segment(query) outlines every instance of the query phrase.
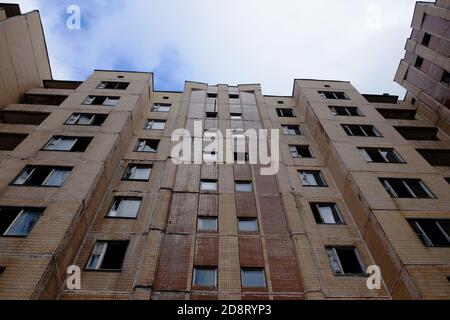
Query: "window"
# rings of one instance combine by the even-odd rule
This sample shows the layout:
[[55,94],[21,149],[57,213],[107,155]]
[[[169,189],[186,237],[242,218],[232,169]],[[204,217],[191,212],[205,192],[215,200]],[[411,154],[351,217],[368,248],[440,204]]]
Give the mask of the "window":
[[291,154],[293,158],[313,158],[312,152],[310,151],[310,147],[306,145],[291,145],[289,146]]
[[252,192],[253,190],[252,186],[252,182],[250,181],[236,181],[235,184],[235,191],[238,192]]
[[124,82],[106,81],[102,81],[97,85],[96,89],[116,89],[125,90],[129,86],[129,82]]
[[216,217],[198,217],[197,226],[197,230],[200,231],[214,232],[217,231],[217,226],[218,226]]
[[148,181],[150,177],[152,166],[150,165],[133,164],[129,164],[124,174],[123,179],[124,180],[144,181]]
[[298,171],[299,176],[303,186],[316,187],[327,187],[327,185],[320,171],[315,171],[309,170],[307,171]]
[[450,82],[450,73],[448,71],[444,70],[441,80],[441,84],[442,83],[448,86]]
[[363,116],[363,115],[359,110],[357,107],[353,107],[337,106],[330,106],[329,108],[333,115],[336,116]]
[[427,127],[409,126],[411,127],[403,126],[395,126],[396,131],[399,132],[400,135],[407,140],[422,140],[426,141],[431,140],[437,140],[436,136],[438,132],[438,129],[434,127]]
[[429,45],[431,38],[431,34],[427,33],[425,33],[422,40],[422,45],[427,46]]
[[450,183],[450,177],[446,177],[445,180],[446,180],[449,185]]
[[123,218],[136,218],[138,214],[142,199],[140,198],[130,198],[119,197],[115,198],[111,207],[106,217]]
[[79,137],[57,136],[53,136],[47,143],[43,148],[44,151],[56,151],[79,152],[84,152],[87,148],[92,140],[92,137]]
[[207,98],[217,98],[217,93],[207,93]]
[[193,276],[193,285],[196,286],[204,286],[215,287],[217,283],[217,268],[213,267],[194,267]]
[[284,104],[284,101],[280,100],[279,101],[278,99],[277,104]]
[[324,99],[329,99],[346,100],[350,100],[346,93],[342,92],[328,91],[318,91],[319,95]]
[[216,112],[206,112],[206,117],[209,118],[217,118],[218,113]]
[[424,60],[422,57],[418,56],[417,56],[414,66],[418,69],[420,69],[422,67]]
[[363,265],[355,248],[356,247],[326,247],[326,250],[332,270],[335,275],[365,275]]
[[412,179],[390,178],[378,178],[392,198],[436,198],[423,182],[419,179]]
[[341,216],[339,209],[335,203],[309,203],[312,210],[315,220],[319,224],[345,224]]
[[417,150],[428,163],[433,166],[450,166],[450,150],[444,149],[417,149]]
[[153,106],[151,111],[156,112],[170,112],[171,108],[171,104],[169,103],[155,103]]
[[241,120],[242,118],[242,113],[230,113],[230,116],[231,120]]
[[398,119],[411,120],[415,120],[416,110],[400,109],[385,109],[377,108],[376,110],[386,119]]
[[229,99],[239,99],[239,94],[229,94]]
[[159,142],[159,140],[145,139],[138,139],[137,144],[135,150],[137,152],[145,152],[156,153],[158,148]]
[[103,96],[93,96],[91,95],[86,98],[82,104],[87,105],[95,105],[112,106],[112,107],[116,106],[120,98],[121,97]]
[[257,219],[255,218],[239,218],[238,221],[238,228],[239,232],[258,232],[258,226]]
[[283,133],[286,135],[302,135],[302,133],[298,125],[282,125]]
[[27,134],[4,133],[0,133],[0,150],[9,151],[11,151],[15,149],[27,136]]
[[21,172],[14,180],[11,185],[24,186],[37,186],[58,187],[62,186],[69,175],[72,169],[73,168],[67,167],[62,167],[40,166],[26,166]]
[[202,179],[200,182],[200,190],[203,191],[217,191],[217,186],[218,188],[217,181],[217,180],[206,179]]
[[37,125],[39,125],[47,118],[50,113],[38,112],[34,112],[12,111],[2,111],[0,114],[0,122],[4,123],[13,124]]
[[165,126],[166,120],[149,119],[146,124],[144,128],[144,129],[149,130],[164,130]]
[[104,114],[88,114],[74,113],[66,120],[65,124],[68,125],[78,125],[97,126],[101,126],[104,122],[108,115]]
[[44,209],[40,208],[29,208],[7,207],[0,207],[0,235],[2,236],[25,237],[29,235],[36,223],[39,219],[43,213]]
[[360,147],[359,150],[363,157],[367,162],[384,163],[406,163],[395,150],[391,148],[378,148],[364,147]]
[[95,245],[90,258],[86,267],[86,270],[92,270],[115,271],[121,271],[126,252],[129,242],[127,241],[97,241]]
[[450,247],[450,220],[438,219],[412,219],[408,221],[411,226],[425,246],[431,247],[435,246]]
[[292,109],[286,108],[276,108],[277,115],[280,117],[295,117]]
[[342,127],[349,136],[355,136],[376,137],[382,137],[381,133],[372,125],[358,125],[346,124],[342,124]]
[[251,288],[264,288],[266,287],[266,283],[264,269],[262,268],[242,268],[241,271],[242,287]]
[[4,272],[5,272],[6,268],[2,266],[0,266],[0,278]]

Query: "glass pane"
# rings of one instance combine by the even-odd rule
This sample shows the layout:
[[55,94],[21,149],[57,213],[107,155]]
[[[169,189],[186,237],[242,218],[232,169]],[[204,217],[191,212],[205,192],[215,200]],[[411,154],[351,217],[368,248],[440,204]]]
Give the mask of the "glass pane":
[[163,130],[165,127],[165,122],[161,121],[154,121],[151,127],[151,129],[158,130]]
[[246,232],[254,232],[258,231],[257,221],[255,220],[239,220],[238,225],[238,227],[239,231]]
[[217,190],[217,182],[202,181],[201,184],[201,190],[213,191]]
[[80,115],[78,122],[78,124],[83,125],[89,125],[93,119],[94,115]]
[[235,184],[236,192],[251,192],[252,190],[252,183],[237,183]]
[[73,114],[73,116],[72,114],[66,122],[68,124],[76,124],[77,121],[79,117],[79,115],[75,114]]
[[214,268],[209,269],[205,268],[195,268],[194,271],[194,285],[203,286],[215,286],[216,284],[216,269]]
[[70,173],[70,170],[58,169],[54,169],[47,178],[44,182],[43,185],[48,186],[62,186],[64,182]]
[[6,235],[13,236],[27,236],[31,231],[36,223],[39,219],[41,215],[41,212],[26,211],[24,210],[18,217],[10,227],[6,233]]
[[25,184],[30,176],[34,170],[34,168],[29,167],[25,167],[27,168],[23,169],[19,176],[18,176],[14,182],[14,184],[21,185]]
[[262,270],[242,270],[242,283],[243,287],[266,287],[264,271]]
[[141,201],[139,200],[122,199],[117,210],[117,216],[120,217],[135,218],[137,215],[140,207]]
[[216,231],[217,229],[217,219],[215,218],[198,218],[198,228],[199,230],[208,231]]
[[62,137],[58,138],[52,138],[47,145],[45,149],[49,150],[70,151],[75,143],[76,142],[76,138]]
[[336,222],[334,217],[332,208],[329,206],[318,206],[318,209],[323,222],[323,223],[328,224],[335,224]]
[[146,167],[135,167],[134,173],[132,177],[132,179],[141,180],[148,180],[150,176],[151,169]]

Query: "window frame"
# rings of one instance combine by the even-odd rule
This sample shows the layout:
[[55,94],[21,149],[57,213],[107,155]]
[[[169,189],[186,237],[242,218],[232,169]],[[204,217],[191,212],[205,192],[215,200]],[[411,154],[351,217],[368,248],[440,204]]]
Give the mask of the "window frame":
[[[421,179],[413,178],[402,178],[384,177],[380,177],[379,180],[388,194],[395,199],[437,199],[433,192],[425,185]],[[406,190],[412,197],[400,197],[391,184],[388,180],[401,180],[403,185]],[[408,182],[418,182],[423,191],[429,196],[427,197],[418,197],[407,183]]]
[[[0,214],[2,208],[8,208],[19,211],[15,217],[10,223],[3,233],[0,234],[0,237],[7,238],[27,238],[32,232],[36,226],[36,225],[44,214],[46,208],[38,207],[13,207],[4,206],[0,207]],[[35,221],[31,227],[30,231],[26,235],[12,234],[8,234],[8,233],[14,226],[19,219],[24,213],[27,213],[30,212],[34,213],[38,215],[38,219]]]
[[[259,229],[258,218],[254,217],[238,217],[237,220],[237,227],[238,233],[247,234],[257,234],[259,233]],[[255,230],[241,230],[240,225],[241,222],[254,222],[254,224],[256,228]]]
[[[218,221],[218,217],[216,216],[208,216],[200,215],[202,216],[197,216],[197,232],[206,233],[217,233],[218,231],[219,226]],[[215,228],[213,229],[204,229],[200,228],[200,220],[214,220],[215,224]]]
[[[357,147],[357,148],[364,160],[368,163],[377,163],[398,164],[406,164],[406,162],[401,156],[394,148],[378,147]],[[370,155],[367,151],[376,151],[379,155],[384,161],[375,161]],[[391,161],[381,152],[388,152],[393,152],[392,153],[397,160],[398,161]]]
[[[119,273],[123,271],[123,269],[127,254],[130,243],[130,241],[128,240],[96,240],[90,254],[88,259],[84,268],[84,271],[91,272],[112,272]],[[108,249],[109,243],[126,243],[126,247],[124,253],[120,269],[102,269],[101,266],[103,264],[104,258]],[[94,253],[96,247],[98,243],[102,243],[107,245],[105,246],[104,246],[100,255],[100,258],[97,263],[97,267],[95,268],[89,268],[90,263]]]
[[[117,196],[113,197],[112,202],[105,216],[105,218],[110,219],[120,219],[137,220],[138,217],[141,210],[143,199],[142,197],[134,197],[120,196]],[[139,206],[138,208],[135,216],[119,216],[119,211],[122,201],[139,201]],[[112,211],[116,211],[116,215],[111,215]],[[116,208],[113,210],[114,206]]]
[[[346,223],[340,210],[338,205],[334,202],[310,202],[310,207],[313,214],[313,216],[317,224],[322,225],[346,225]],[[333,219],[337,222],[333,223],[329,223],[325,222],[320,210],[320,207],[330,207],[331,211],[333,215]],[[317,221],[317,217],[320,217],[321,222]]]
[[[306,170],[300,169],[302,170],[297,170],[298,175],[300,179],[300,181],[303,187],[311,187],[315,188],[320,187],[328,187],[328,185],[323,175],[321,170]],[[308,180],[307,178],[302,175],[304,174],[308,175],[308,174],[313,176],[316,183],[315,185],[309,184]],[[307,182],[308,184],[304,184],[304,182]],[[318,178],[320,179],[318,181],[317,177]]]
[[[137,181],[146,182],[150,180],[151,175],[153,167],[153,165],[149,164],[129,163],[128,164],[125,169],[124,173],[121,180],[124,181]],[[131,178],[131,177],[136,170],[136,168],[140,168],[138,167],[149,169],[149,174],[147,179],[141,179]],[[131,168],[132,172],[130,175],[130,179],[126,177],[128,172]]]
[[[61,166],[34,165],[26,165],[14,178],[9,185],[16,187],[36,187],[55,188],[59,188],[63,186],[69,177],[73,170],[73,167]],[[47,169],[51,169],[40,185],[26,184],[38,168]],[[53,173],[59,169],[63,171],[69,172],[61,185],[49,185],[45,184]],[[28,174],[24,179],[24,183],[20,184],[15,181],[22,175],[23,171],[28,168],[32,170]]]
[[[195,287],[213,288],[217,288],[218,280],[218,268],[214,266],[194,266],[193,269],[192,282],[192,286]],[[214,284],[197,284],[196,282],[197,274],[196,276],[196,271],[207,271],[205,270],[214,271]]]
[[[325,250],[329,263],[332,272],[334,276],[358,277],[367,277],[366,267],[356,247],[351,245],[331,245],[329,246],[325,246]],[[361,269],[361,273],[356,274],[354,273],[346,273],[343,267],[341,259],[336,249],[353,249],[353,251]],[[331,258],[329,254],[329,250],[332,250],[335,260],[338,264],[341,273],[337,273],[331,261]]]
[[[267,289],[267,279],[266,275],[265,268],[251,267],[241,267],[240,273],[241,277],[241,288],[258,289]],[[244,274],[247,272],[255,272],[253,271],[257,271],[261,272],[262,276],[262,281],[263,279],[264,284],[260,286],[260,285],[254,286],[256,285],[245,285],[244,280]]]

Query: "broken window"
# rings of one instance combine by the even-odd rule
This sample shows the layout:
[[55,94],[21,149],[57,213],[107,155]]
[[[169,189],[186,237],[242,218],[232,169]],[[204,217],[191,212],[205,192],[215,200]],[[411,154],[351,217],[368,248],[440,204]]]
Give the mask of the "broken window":
[[213,232],[217,231],[218,224],[217,221],[217,217],[198,217],[197,224],[197,230],[200,231],[204,231]]
[[242,268],[241,271],[242,287],[247,288],[265,288],[266,284],[264,268]]
[[97,85],[96,89],[117,89],[124,90],[128,87],[130,83],[129,82],[125,82],[107,81],[102,81]]
[[152,168],[152,165],[133,164],[129,164],[124,174],[123,179],[124,180],[144,181],[148,181],[149,180]]
[[144,128],[144,129],[149,130],[164,130],[166,122],[166,120],[152,119],[147,120],[145,127]]
[[410,219],[408,221],[411,226],[425,246],[437,246],[450,247],[450,220],[442,219]]
[[37,186],[58,187],[62,186],[69,175],[72,169],[73,168],[67,167],[62,167],[40,166],[26,166],[13,181],[11,185],[24,186]]
[[339,209],[335,203],[319,203],[315,202],[310,204],[315,220],[319,224],[345,224],[341,216]]
[[215,267],[194,267],[193,276],[193,285],[196,286],[203,286],[216,287],[217,283],[217,268]]
[[399,109],[385,109],[377,108],[376,110],[386,119],[396,119],[413,120],[415,119],[416,111],[417,110]]
[[292,109],[288,108],[276,108],[277,115],[280,117],[295,117]]
[[450,177],[446,177],[445,180],[446,180],[449,185],[450,183]]
[[327,99],[348,100],[350,100],[350,99],[345,92],[329,91],[318,91],[319,94],[322,98]]
[[0,235],[2,236],[25,237],[29,235],[36,223],[44,212],[44,209],[40,208],[31,208],[9,207],[0,207]]
[[334,116],[363,116],[363,115],[357,107],[336,106],[329,106],[330,111],[331,111]]
[[10,124],[14,124],[35,125],[39,125],[48,117],[50,113],[38,112],[13,111],[2,111],[0,115],[0,122]]
[[297,125],[281,125],[283,130],[283,133],[286,135],[302,135],[302,133],[299,126]]
[[58,151],[79,152],[83,152],[86,150],[93,138],[91,137],[80,137],[58,136],[53,136],[47,143],[43,148],[43,150],[48,151]]
[[417,150],[425,159],[430,165],[435,166],[450,166],[450,150],[444,149],[417,149]]
[[123,218],[136,218],[138,214],[142,200],[141,198],[127,197],[115,197],[112,205],[106,217]]
[[391,178],[378,178],[392,198],[436,198],[433,194],[423,182],[419,179],[413,179]]
[[355,247],[349,246],[340,246],[338,247],[326,247],[326,250],[332,270],[335,275],[365,275],[364,268],[361,260],[357,252]]
[[203,191],[217,191],[217,189],[218,185],[217,180],[207,179],[203,179],[201,180],[200,181],[200,190]]
[[104,122],[106,120],[107,116],[106,114],[99,114],[79,113],[74,113],[66,120],[65,124],[68,125],[76,125],[97,126],[101,126]]
[[316,187],[327,187],[327,185],[320,171],[308,170],[300,170],[302,171],[298,171],[299,176],[303,186]]
[[109,96],[96,96],[90,95],[84,100],[82,104],[85,105],[95,105],[112,106],[112,107],[116,106],[120,98],[121,97]]
[[360,146],[359,150],[363,157],[367,162],[386,163],[406,163],[395,150],[391,148],[361,147]]
[[86,270],[93,270],[116,271],[121,271],[122,267],[129,241],[97,241],[91,254],[91,256],[86,266]]
[[257,219],[255,218],[238,218],[238,231],[241,232],[258,232],[258,226]]
[[0,150],[8,151],[12,151],[29,135],[25,134],[7,133],[0,133]]
[[235,181],[235,191],[238,192],[252,192],[253,190],[252,186],[252,182],[250,181]]
[[395,126],[396,131],[400,133],[406,140],[437,140],[436,136],[438,132],[438,129],[434,127],[430,127],[406,126]]
[[293,158],[313,158],[313,156],[309,146],[305,145],[290,145],[289,147],[291,154]]
[[135,150],[137,152],[145,152],[156,153],[158,149],[158,146],[160,141],[159,140],[147,139],[138,139],[137,144]]
[[171,108],[171,104],[169,103],[155,103],[153,106],[151,111],[156,112],[170,112]]
[[381,133],[372,125],[367,125],[347,124],[342,124],[342,127],[346,133],[350,136],[356,136],[375,137],[382,137]]

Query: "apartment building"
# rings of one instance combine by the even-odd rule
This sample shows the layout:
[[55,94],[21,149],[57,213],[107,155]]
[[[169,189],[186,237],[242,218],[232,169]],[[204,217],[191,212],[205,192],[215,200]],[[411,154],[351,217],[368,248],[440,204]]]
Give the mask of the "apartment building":
[[[450,150],[449,131],[431,118],[408,95],[403,102],[395,96],[361,94],[347,81],[295,79],[291,96],[266,96],[258,84],[218,85],[187,81],[182,92],[154,91],[152,73],[105,70],[96,70],[84,82],[52,80],[50,74],[40,74],[37,83],[29,83],[15,100],[1,98],[0,149],[0,299],[272,299],[448,299],[450,295]],[[259,129],[278,129],[280,133],[280,169],[276,175],[261,175],[261,164],[249,164],[247,153],[235,155],[235,164],[173,164],[171,151],[176,142],[171,140],[174,129],[185,128],[195,136],[194,125],[200,121],[204,129],[236,130]],[[382,275],[381,288],[373,290],[367,287],[367,266],[379,265]],[[81,269],[81,289],[69,289],[67,268],[75,265]],[[3,30],[30,16],[17,13],[0,22]],[[30,58],[24,55],[22,64],[31,63]],[[37,46],[46,54],[43,43]]]

